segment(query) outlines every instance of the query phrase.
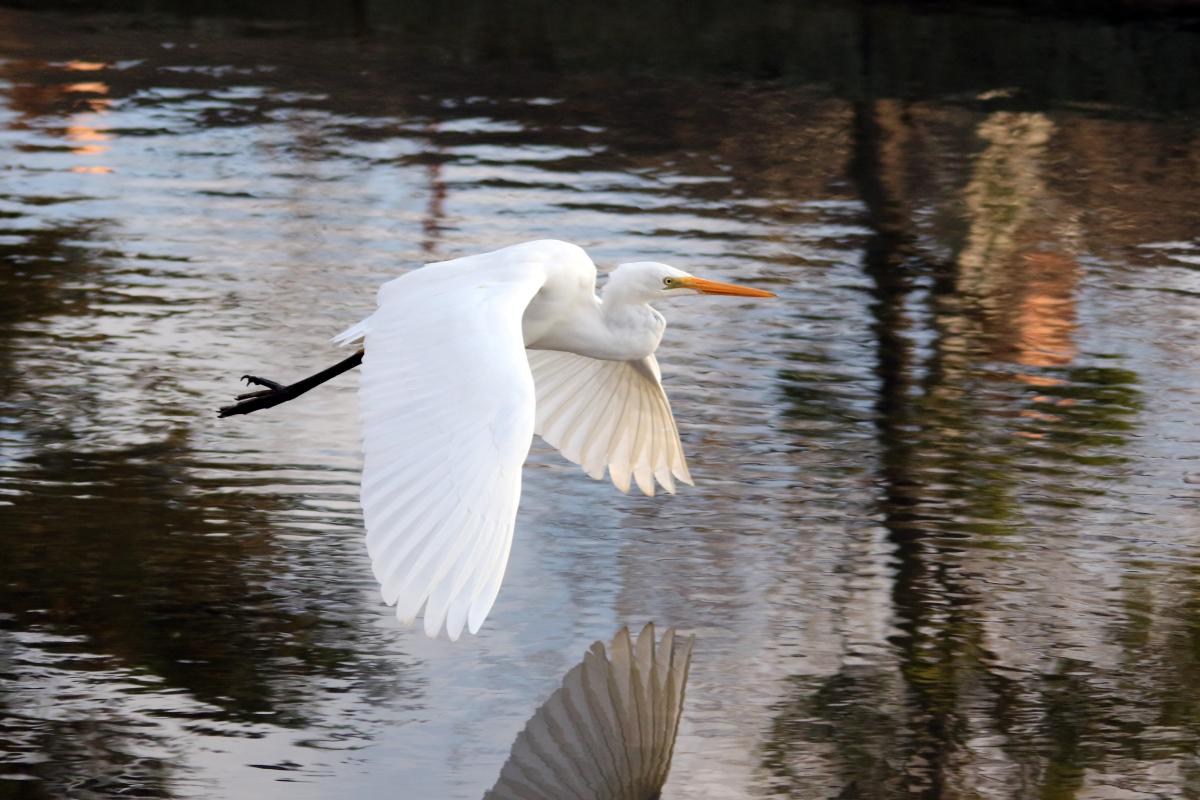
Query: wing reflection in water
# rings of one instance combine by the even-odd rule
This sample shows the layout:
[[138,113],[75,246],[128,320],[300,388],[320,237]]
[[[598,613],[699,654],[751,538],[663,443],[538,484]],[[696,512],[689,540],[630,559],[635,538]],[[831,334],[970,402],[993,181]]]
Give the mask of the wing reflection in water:
[[485,796],[485,800],[558,800],[567,796],[594,800],[651,800],[658,797],[667,777],[676,738],[694,638],[677,639],[674,629],[668,629],[656,645],[654,624],[646,624],[634,643],[626,627],[617,632],[607,654],[603,642],[595,641],[580,663],[564,676],[563,684],[535,713],[518,736],[495,786]]

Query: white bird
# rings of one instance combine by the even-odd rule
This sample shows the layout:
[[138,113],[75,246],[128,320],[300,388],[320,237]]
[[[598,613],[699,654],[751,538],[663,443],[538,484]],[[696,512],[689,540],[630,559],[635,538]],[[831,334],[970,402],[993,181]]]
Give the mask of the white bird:
[[376,312],[333,339],[342,345],[362,340],[364,350],[334,367],[288,387],[248,375],[248,380],[271,388],[238,397],[240,403],[221,409],[221,416],[246,413],[289,400],[361,361],[364,370],[359,391],[365,461],[361,489],[368,552],[385,600],[408,625],[424,607],[424,630],[432,638],[444,628],[453,641],[465,627],[476,634],[495,602],[507,564],[521,490],[522,470],[535,433],[597,480],[607,474],[623,493],[634,483],[646,496],[655,494],[655,482],[673,494],[676,480],[692,484],[655,355],[667,323],[649,303],[688,293],[772,298],[771,292],[703,279],[655,261],[620,264],[610,275],[600,298],[595,294],[596,266],[580,247],[561,241],[540,240],[418,268],[381,286]]

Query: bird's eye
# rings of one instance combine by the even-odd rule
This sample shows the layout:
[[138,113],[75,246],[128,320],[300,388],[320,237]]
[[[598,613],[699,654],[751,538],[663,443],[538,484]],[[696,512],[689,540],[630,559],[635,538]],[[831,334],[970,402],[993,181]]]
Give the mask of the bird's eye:
[[673,278],[669,277],[663,278],[663,283],[664,287],[670,288],[673,283]]

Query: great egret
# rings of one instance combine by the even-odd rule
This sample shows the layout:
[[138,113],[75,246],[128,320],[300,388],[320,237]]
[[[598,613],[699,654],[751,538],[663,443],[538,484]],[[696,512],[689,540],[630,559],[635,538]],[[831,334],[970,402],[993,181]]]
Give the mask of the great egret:
[[692,483],[654,354],[667,323],[648,303],[688,293],[772,298],[771,292],[703,279],[655,261],[620,264],[610,275],[600,298],[595,295],[596,266],[580,247],[561,241],[541,240],[426,266],[383,284],[375,313],[333,339],[342,345],[362,340],[364,349],[331,368],[287,387],[252,375],[243,378],[269,388],[239,396],[239,403],[220,409],[220,416],[248,413],[289,400],[361,362],[363,373],[359,394],[365,458],[361,492],[370,558],[385,601],[407,625],[424,606],[424,631],[435,638],[443,627],[456,640],[464,625],[476,634],[496,599],[508,558],[521,488],[522,467],[535,432],[596,480],[607,474],[623,493],[633,484],[652,497],[656,482],[673,494],[676,480]]

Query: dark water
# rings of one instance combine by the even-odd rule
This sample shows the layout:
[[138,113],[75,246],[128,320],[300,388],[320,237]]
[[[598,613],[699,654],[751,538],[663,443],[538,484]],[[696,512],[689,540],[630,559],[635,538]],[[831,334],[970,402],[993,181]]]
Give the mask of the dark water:
[[[267,3],[258,19],[0,12],[0,797],[478,798],[494,781],[516,732],[592,640],[652,619],[698,638],[668,798],[1200,798],[1200,80],[1200,40],[1189,20],[1030,19],[1005,10],[965,14],[874,5],[748,3],[715,19],[671,5],[634,20],[528,4],[530,18],[469,2],[427,12],[362,1],[334,14]],[[274,412],[218,422],[213,415],[246,370],[290,380],[341,358],[326,339],[372,309],[375,285],[412,265],[548,235],[582,243],[602,266],[645,258],[777,290],[771,304],[689,298],[663,307],[671,323],[660,357],[697,486],[672,498],[624,497],[535,446],[506,584],[482,634],[452,643],[399,627],[378,596],[361,543],[354,375]]]

